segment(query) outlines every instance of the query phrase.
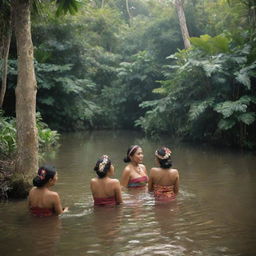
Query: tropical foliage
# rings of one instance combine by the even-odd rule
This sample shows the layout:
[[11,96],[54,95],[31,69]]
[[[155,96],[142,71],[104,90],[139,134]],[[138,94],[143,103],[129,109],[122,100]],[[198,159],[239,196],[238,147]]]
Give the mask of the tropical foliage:
[[[153,135],[164,133],[176,135],[188,140],[212,143],[254,147],[256,143],[255,134],[255,77],[256,63],[255,30],[256,26],[255,1],[249,0],[203,0],[183,1],[192,47],[183,51],[183,43],[176,11],[172,1],[166,0],[159,1],[151,0],[129,0],[127,9],[126,1],[120,0],[65,1],[34,1],[36,5],[32,12],[32,34],[35,51],[35,65],[38,88],[37,99],[37,111],[41,113],[42,118],[51,128],[63,131],[90,129],[133,128],[144,130],[146,134]],[[14,91],[17,81],[16,46],[12,40],[10,51],[8,86],[3,107],[7,116],[14,116]],[[74,14],[78,10],[75,16],[58,17],[54,15],[69,12]]]
[[1,155],[5,155],[7,156],[12,154],[16,148],[16,138],[15,140],[16,134],[15,123],[14,119],[6,117],[3,117],[3,115],[1,111],[0,113],[0,151]]
[[[0,155],[2,155],[6,157],[10,157],[15,153],[16,147],[16,127],[15,120],[14,118],[4,117],[3,112],[0,112]],[[37,112],[37,123],[39,142],[39,148],[41,152],[46,151],[51,149],[55,149],[59,146],[59,142],[60,134],[56,131],[50,129],[47,124],[42,121],[41,115]]]
[[174,64],[166,66],[165,75],[166,79],[161,81],[162,87],[153,91],[163,96],[161,99],[142,103],[141,107],[146,108],[150,107],[145,116],[137,120],[137,125],[142,126],[146,132],[152,134],[160,132],[171,132],[186,138],[203,141],[209,141],[220,142],[225,138],[225,143],[247,146],[255,139],[252,131],[255,129],[255,122],[256,118],[255,111],[256,98],[253,83],[255,80],[256,74],[255,70],[256,62],[252,60],[253,46],[248,42],[248,38],[244,38],[245,43],[242,45],[238,45],[228,37],[221,36],[211,37],[207,35],[198,38],[190,38],[194,48],[181,51],[169,57],[170,59],[174,60]]

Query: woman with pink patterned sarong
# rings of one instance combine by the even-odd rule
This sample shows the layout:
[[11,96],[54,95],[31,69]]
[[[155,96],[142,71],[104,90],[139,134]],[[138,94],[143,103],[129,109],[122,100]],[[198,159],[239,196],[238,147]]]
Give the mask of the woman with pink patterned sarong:
[[176,199],[176,195],[178,194],[179,188],[179,173],[177,169],[172,169],[171,153],[170,149],[166,147],[162,147],[155,152],[156,159],[160,167],[155,167],[150,170],[149,181],[148,188],[149,192],[154,192],[155,199],[158,201],[171,201],[175,199]]
[[122,199],[120,183],[117,179],[110,178],[114,175],[114,167],[111,163],[110,159],[107,155],[103,155],[97,162],[95,167],[94,169],[96,172],[98,177],[96,178],[91,179],[90,185],[92,193],[94,200],[94,205],[105,206],[103,205],[113,206],[122,203]]
[[127,152],[127,156],[124,158],[124,162],[128,163],[126,167],[124,168],[121,179],[121,183],[122,187],[127,188],[145,188],[147,184],[148,180],[148,178],[146,168],[142,163],[143,157],[143,152],[141,147],[137,145],[134,145],[129,148]]

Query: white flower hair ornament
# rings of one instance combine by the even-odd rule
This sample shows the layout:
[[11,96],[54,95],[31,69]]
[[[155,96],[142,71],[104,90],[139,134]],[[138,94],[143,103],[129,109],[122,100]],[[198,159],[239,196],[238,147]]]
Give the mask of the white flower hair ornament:
[[159,156],[158,149],[155,153],[155,155],[160,159],[166,159],[170,158],[172,152],[171,151],[169,148],[164,147],[163,150],[164,148],[165,154],[164,156],[160,155]]
[[107,155],[103,155],[102,157],[102,161],[99,165],[98,171],[103,172],[105,167],[108,162],[109,158]]

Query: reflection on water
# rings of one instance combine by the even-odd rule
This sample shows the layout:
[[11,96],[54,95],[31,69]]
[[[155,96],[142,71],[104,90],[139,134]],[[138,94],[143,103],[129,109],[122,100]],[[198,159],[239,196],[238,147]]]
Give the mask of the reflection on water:
[[[142,137],[140,133],[124,131],[113,132],[105,131],[104,132],[80,133],[64,135],[62,139],[62,145],[57,153],[46,157],[45,161],[50,162],[58,168],[59,180],[54,189],[59,192],[64,205],[70,206],[70,211],[59,218],[36,218],[29,215],[27,209],[26,201],[10,202],[2,203],[0,207],[0,255],[50,255],[58,255],[62,256],[75,255],[113,255],[117,256],[152,255],[203,255],[252,256],[256,255],[256,229],[256,175],[255,164],[256,156],[252,153],[223,150],[191,145],[186,145],[173,141],[169,138],[162,138],[158,141],[153,141]],[[180,193],[176,201],[167,203],[156,203],[152,195],[143,190],[130,190],[123,192],[124,205],[116,207],[94,207],[89,187],[89,181],[94,176],[93,167],[97,158],[105,152],[110,155],[115,166],[117,178],[120,178],[122,169],[125,165],[122,161],[127,149],[130,144],[140,144],[143,148],[145,157],[144,162],[148,169],[155,165],[153,154],[156,148],[163,145],[167,145],[172,149],[174,166],[180,171],[181,184]]]
[[1,255],[55,255],[57,251],[59,241],[62,227],[61,221],[58,217],[54,216],[47,218],[38,218],[33,216],[29,214],[24,202],[15,202],[1,205],[2,210],[1,213]]
[[28,224],[27,228],[28,230],[28,234],[30,234],[31,238],[31,248],[31,252],[33,252],[33,255],[54,255],[56,252],[58,241],[59,243],[61,228],[61,222],[59,218],[55,216],[49,218],[40,218],[32,217]]

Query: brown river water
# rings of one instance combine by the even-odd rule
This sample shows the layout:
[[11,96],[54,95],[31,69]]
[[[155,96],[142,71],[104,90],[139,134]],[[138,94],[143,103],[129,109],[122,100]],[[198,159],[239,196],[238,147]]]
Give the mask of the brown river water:
[[[224,255],[231,256],[256,256],[256,157],[255,152],[246,152],[230,149],[218,149],[205,146],[180,143],[167,137],[162,137],[157,140],[146,139],[140,133],[132,131],[96,131],[98,132],[66,134],[62,136],[60,149],[56,152],[46,155],[42,163],[51,163],[57,167],[59,179],[53,190],[57,191],[60,195],[64,206],[69,206],[70,211],[61,217],[35,218],[28,213],[26,200],[2,202],[0,206],[0,255],[4,256],[21,255],[31,256],[38,255],[57,255],[61,256],[78,255],[113,255],[117,256],[154,255],[188,256],[192,255],[213,256]],[[111,156],[115,169],[115,178],[120,178],[122,169],[125,165],[122,160],[130,144],[138,144],[142,146],[144,153],[144,163],[148,170],[155,165],[154,152],[157,147],[164,145],[169,146],[173,152],[173,167],[178,169],[180,173],[180,192],[175,202],[156,204],[153,197],[145,191],[133,190],[123,192],[124,204],[116,207],[100,207],[94,208],[89,186],[89,181],[95,175],[93,168],[97,158],[103,154],[107,154]]]

